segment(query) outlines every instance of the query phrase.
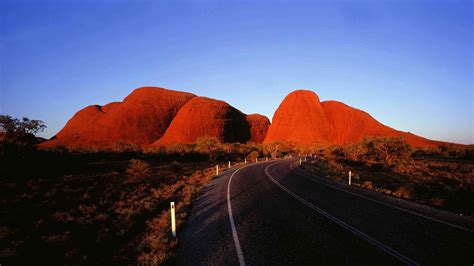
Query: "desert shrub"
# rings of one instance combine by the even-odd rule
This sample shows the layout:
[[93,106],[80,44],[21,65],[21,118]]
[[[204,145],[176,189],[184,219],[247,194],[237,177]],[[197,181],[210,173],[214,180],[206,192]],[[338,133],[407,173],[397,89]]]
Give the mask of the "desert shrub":
[[374,187],[372,182],[370,181],[364,181],[361,186],[364,188],[372,190]]
[[382,161],[387,165],[391,165],[398,160],[404,159],[408,158],[410,154],[411,148],[409,144],[405,142],[403,138],[395,137],[397,138],[375,137],[369,138],[364,138],[363,143],[367,151],[364,157],[369,161]]
[[174,173],[175,173],[176,177],[178,177],[179,171],[182,167],[180,163],[176,161],[172,161],[174,162],[171,162],[169,168],[170,166],[170,170]]
[[138,248],[139,253],[137,261],[139,265],[161,265],[172,255],[171,250],[173,248],[177,245],[177,240],[169,235],[169,211],[164,211],[159,216],[147,222],[147,232],[144,236]]
[[430,199],[430,204],[437,207],[443,207],[445,203],[445,200],[441,198],[437,197]]
[[409,188],[405,186],[400,186],[394,193],[393,191],[393,195],[401,198],[410,199],[412,198],[412,192]]
[[127,182],[130,183],[140,182],[150,176],[151,173],[150,166],[147,162],[141,160],[135,159],[133,159],[129,161],[129,166],[126,171],[127,177]]
[[218,139],[214,137],[201,137],[196,140],[195,147],[195,151],[199,153],[206,154],[208,155],[210,160],[215,160],[217,156],[218,152],[220,148],[220,143]]
[[165,149],[166,153],[171,154],[187,154],[192,153],[195,149],[195,145],[193,144],[181,144],[177,143],[166,147]]
[[343,152],[346,158],[350,159],[351,160],[358,161],[367,151],[366,146],[365,146],[361,143],[356,143],[354,144],[350,144],[343,146]]
[[343,147],[339,146],[333,146],[331,150],[330,156],[331,155],[333,157],[345,157],[345,155]]
[[135,152],[142,151],[140,147],[139,146],[135,144],[131,144],[127,143],[123,140],[120,140],[109,147],[109,150],[113,152]]
[[461,145],[453,144],[442,144],[444,145],[440,145],[437,147],[437,151],[436,153],[441,155],[442,156],[446,157],[455,158],[472,159],[474,154],[474,145],[465,146]]
[[282,151],[284,148],[284,144],[281,142],[276,141],[264,145],[263,148],[265,155],[268,155],[272,157],[272,158],[276,158],[280,156]]
[[247,160],[247,161],[252,162],[254,162],[259,156],[260,155],[258,151],[253,151],[246,156]]

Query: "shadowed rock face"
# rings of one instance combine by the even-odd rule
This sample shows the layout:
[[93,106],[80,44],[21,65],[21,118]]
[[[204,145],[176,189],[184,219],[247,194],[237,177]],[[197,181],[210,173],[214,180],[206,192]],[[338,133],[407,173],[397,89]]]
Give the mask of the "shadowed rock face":
[[143,87],[135,90],[121,102],[110,103],[104,106],[95,105],[87,107],[81,110],[72,117],[61,131],[50,141],[45,142],[40,146],[47,147],[62,145],[69,147],[75,147],[79,146],[90,147],[103,147],[119,143],[133,144],[138,145],[149,144],[162,136],[176,114],[183,105],[196,95],[189,93],[174,91],[156,87]]
[[250,142],[258,143],[262,143],[266,136],[270,123],[269,119],[265,116],[258,114],[251,114],[246,116],[247,122],[249,123],[250,129]]
[[247,142],[250,138],[250,129],[249,124],[246,119],[246,115],[223,101],[202,97],[195,97],[182,107],[161,139],[160,139],[152,145],[170,145],[178,143],[184,144],[193,143],[200,137],[215,137],[221,142]]
[[365,112],[336,101],[330,101],[320,102],[318,96],[312,91],[297,90],[289,94],[283,101],[275,113],[273,120],[266,137],[263,143],[269,143],[275,141],[280,141],[298,144],[307,145],[321,143],[337,144],[342,145],[361,141],[364,137],[369,136],[402,137],[410,144],[415,147],[428,146],[435,146],[442,143],[417,136],[410,133],[402,132],[391,128],[380,123]]

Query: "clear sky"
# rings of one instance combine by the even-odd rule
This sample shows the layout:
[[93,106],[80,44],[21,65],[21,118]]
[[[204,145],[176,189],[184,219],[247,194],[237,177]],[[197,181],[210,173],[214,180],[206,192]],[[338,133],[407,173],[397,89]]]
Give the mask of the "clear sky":
[[386,125],[434,139],[463,143],[474,143],[473,68],[473,1],[324,1],[81,1],[77,0],[41,1],[0,0],[0,113],[44,120],[48,127],[43,136],[52,137],[75,112],[88,105],[119,101],[135,88],[143,86],[159,86],[224,100],[246,113],[261,113],[270,117],[289,91],[300,88],[312,89],[324,100],[337,100],[366,111]]

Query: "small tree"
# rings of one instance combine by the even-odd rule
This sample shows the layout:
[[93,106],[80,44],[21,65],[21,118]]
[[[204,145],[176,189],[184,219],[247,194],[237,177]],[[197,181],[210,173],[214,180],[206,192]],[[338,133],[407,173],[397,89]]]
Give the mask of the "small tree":
[[30,143],[32,138],[39,132],[43,132],[46,127],[43,121],[39,120],[31,120],[25,117],[24,116],[21,120],[8,115],[0,115],[0,122],[1,142],[3,145],[7,141],[11,143],[16,144],[21,147],[23,147]]
[[367,156],[371,159],[378,161],[382,161],[388,165],[392,164],[395,160],[406,157],[408,156],[411,149],[411,147],[405,142],[403,138],[399,137],[394,138],[380,137],[375,137],[371,138],[365,138],[363,142],[367,150]]
[[196,140],[196,142],[195,151],[203,154],[207,154],[208,155],[210,160],[215,160],[220,147],[220,141],[215,137],[201,137]]
[[352,160],[357,161],[362,155],[366,153],[366,147],[361,143],[356,143],[354,144],[349,144],[343,147],[343,150],[346,157]]
[[276,141],[264,145],[263,149],[265,153],[270,155],[273,158],[277,158],[282,149],[284,145],[283,143]]

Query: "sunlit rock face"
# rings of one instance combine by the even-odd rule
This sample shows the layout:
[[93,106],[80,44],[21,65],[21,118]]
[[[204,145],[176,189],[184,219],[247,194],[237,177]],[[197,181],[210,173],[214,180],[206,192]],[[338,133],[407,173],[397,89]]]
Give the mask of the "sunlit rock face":
[[402,137],[411,145],[417,147],[439,145],[441,142],[434,141],[417,136],[413,134],[396,130],[382,124],[365,112],[336,101],[326,101],[320,102],[319,98],[314,92],[306,90],[296,90],[288,95],[279,106],[274,115],[272,123],[265,138],[264,143],[270,143],[275,141],[279,141],[301,145],[326,144],[337,144],[342,145],[361,141],[364,137],[371,136]]
[[116,102],[101,106],[97,105],[89,106],[79,111],[69,120],[65,126],[53,139],[42,144],[43,147],[49,147],[61,145],[68,147],[105,147],[119,143],[139,145],[148,144],[152,143],[163,135],[178,111],[195,95],[189,93],[169,90],[156,87],[143,87],[135,90],[121,102]]
[[278,108],[273,116],[272,123],[263,142],[267,143],[275,141],[281,141],[301,144],[328,143],[330,140],[329,127],[324,110],[320,102],[319,98],[314,92],[306,90],[297,90],[287,95]]

